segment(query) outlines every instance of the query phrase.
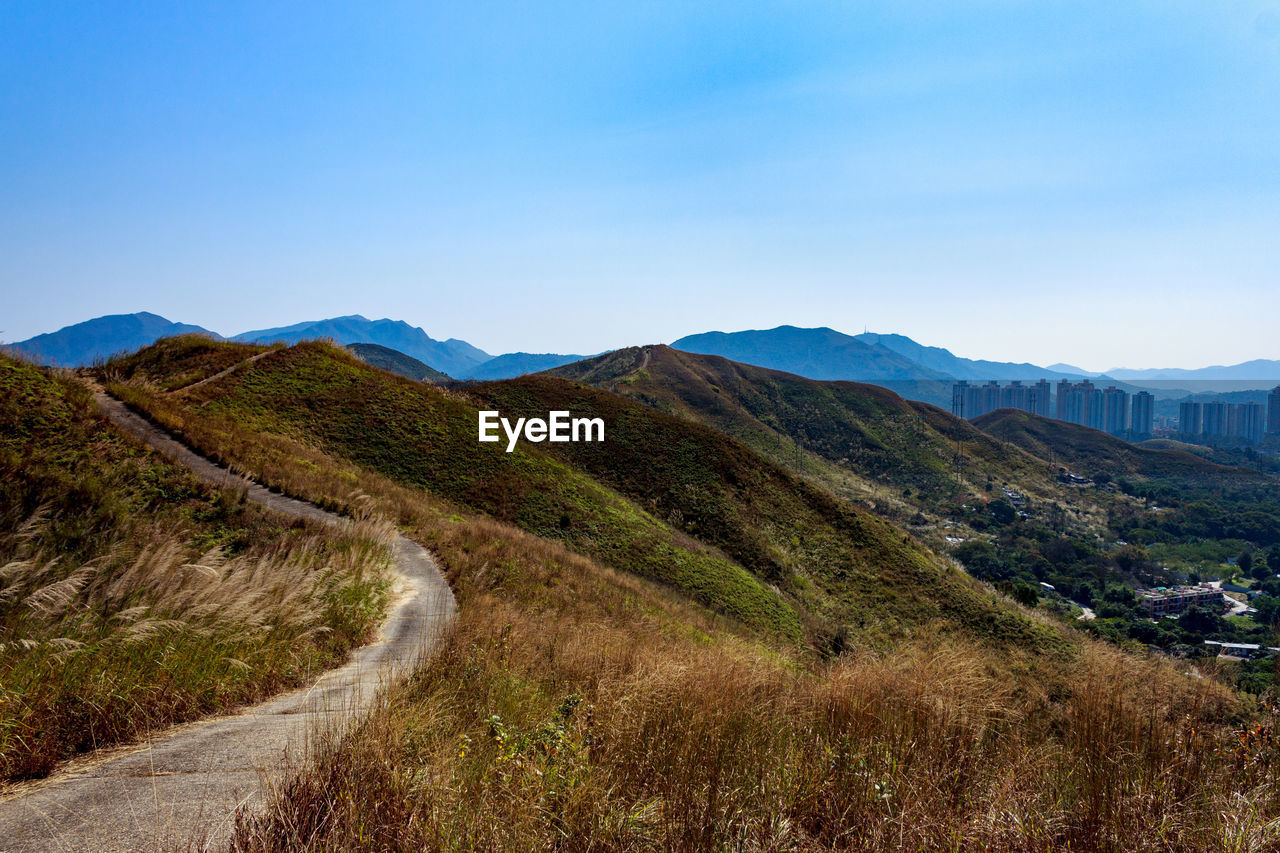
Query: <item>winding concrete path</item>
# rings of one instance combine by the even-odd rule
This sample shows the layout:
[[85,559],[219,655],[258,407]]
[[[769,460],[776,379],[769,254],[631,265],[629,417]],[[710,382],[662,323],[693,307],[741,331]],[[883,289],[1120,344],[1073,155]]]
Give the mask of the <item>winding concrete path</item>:
[[[0,852],[19,853],[30,851],[149,851],[220,845],[228,837],[236,810],[260,797],[267,782],[304,754],[307,741],[317,728],[366,710],[383,682],[402,674],[433,647],[457,611],[451,591],[428,552],[402,535],[393,543],[398,595],[377,642],[356,651],[347,665],[327,673],[313,684],[236,713],[178,727],[152,738],[148,743],[111,750],[75,762],[49,779],[23,786],[0,800]],[[244,487],[247,481],[194,452],[111,397],[97,392],[94,401],[109,420],[214,485]],[[247,499],[284,514],[334,524],[344,523],[341,517],[250,483]]]

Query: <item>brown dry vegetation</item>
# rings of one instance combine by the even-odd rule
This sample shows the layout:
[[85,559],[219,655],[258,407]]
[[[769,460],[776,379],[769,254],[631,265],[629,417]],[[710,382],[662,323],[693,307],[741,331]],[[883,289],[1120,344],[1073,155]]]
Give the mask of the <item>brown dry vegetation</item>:
[[366,720],[318,739],[310,768],[280,785],[265,813],[242,818],[233,846],[241,851],[478,849],[497,850],[1179,850],[1265,851],[1280,848],[1280,792],[1273,716],[1251,708],[1212,678],[1187,677],[1175,663],[1129,654],[1068,632],[1068,645],[1050,650],[984,643],[938,623],[920,626],[893,648],[873,648],[854,635],[842,657],[831,662],[759,636],[673,592],[371,472],[288,437],[255,433],[150,391],[118,388],[164,424],[179,428],[193,444],[300,496],[337,504],[356,486],[436,552],[460,600],[460,621],[438,657],[388,693]]
[[1243,745],[1223,722],[1240,711],[1233,696],[1210,680],[1189,680],[1168,664],[1138,659],[1087,641],[1071,664],[1024,654],[1010,656],[927,630],[889,654],[852,651],[833,664],[796,659],[744,639],[671,595],[493,521],[454,521],[436,543],[462,601],[460,624],[438,659],[389,694],[367,721],[319,742],[312,769],[280,786],[267,814],[242,821],[234,848],[245,851],[481,849],[1006,850],[1267,850],[1280,840],[1272,746],[1263,736]]
[[0,357],[0,668],[0,783],[49,773],[60,761],[87,749],[133,740],[157,729],[251,701],[301,683],[343,660],[351,647],[367,640],[380,620],[388,592],[389,524],[366,521],[338,530],[286,520],[245,503],[237,492],[208,490],[187,473],[127,439],[96,414],[83,387],[16,360]]

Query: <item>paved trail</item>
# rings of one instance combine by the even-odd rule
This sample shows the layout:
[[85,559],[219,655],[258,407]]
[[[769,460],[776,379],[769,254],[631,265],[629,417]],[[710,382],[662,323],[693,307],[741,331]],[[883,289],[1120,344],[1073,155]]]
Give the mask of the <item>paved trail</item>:
[[[430,555],[419,545],[399,536],[393,546],[401,593],[382,628],[382,640],[356,651],[348,664],[324,675],[313,684],[234,714],[182,726],[152,738],[150,743],[108,751],[110,755],[82,759],[49,779],[30,784],[0,800],[0,852],[15,853],[30,851],[150,851],[184,847],[194,838],[215,844],[227,838],[235,810],[261,796],[264,781],[287,766],[286,755],[297,759],[317,725],[366,710],[381,683],[409,667],[432,646],[457,612],[452,594]],[[97,393],[94,401],[110,420],[212,484],[243,484],[245,480],[195,453],[106,394]],[[342,518],[310,504],[285,497],[254,483],[248,490],[248,500],[292,516],[339,524]]]

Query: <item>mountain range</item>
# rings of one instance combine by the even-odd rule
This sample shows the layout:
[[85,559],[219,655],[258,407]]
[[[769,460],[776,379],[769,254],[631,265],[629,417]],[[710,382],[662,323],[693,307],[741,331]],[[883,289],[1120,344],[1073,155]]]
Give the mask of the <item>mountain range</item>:
[[[908,398],[948,406],[952,381],[1091,379],[1112,384],[1131,392],[1147,388],[1159,399],[1179,399],[1193,392],[1236,390],[1222,383],[1260,382],[1280,375],[1280,361],[1260,359],[1237,365],[1196,369],[1119,369],[1107,374],[1091,373],[1061,362],[1044,368],[1032,364],[969,359],[897,334],[845,334],[827,327],[805,328],[786,325],[772,329],[731,332],[712,331],[683,337],[670,344],[674,350],[718,356],[815,380],[850,380],[881,384]],[[495,356],[458,338],[438,340],[404,321],[351,315],[243,332],[227,339],[240,342],[289,344],[311,339],[330,339],[342,345],[369,344],[396,351],[456,380],[497,380],[554,369],[590,358],[575,354],[513,352]],[[48,365],[82,366],[180,334],[197,333],[223,340],[220,335],[197,325],[173,322],[151,313],[104,316],[10,345],[9,349]]]

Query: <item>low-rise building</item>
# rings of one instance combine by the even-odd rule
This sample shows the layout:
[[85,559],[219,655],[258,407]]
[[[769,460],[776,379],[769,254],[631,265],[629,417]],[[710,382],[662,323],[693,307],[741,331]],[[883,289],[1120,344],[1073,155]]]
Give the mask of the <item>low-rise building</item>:
[[1169,587],[1136,590],[1138,606],[1153,617],[1182,614],[1188,607],[1199,605],[1223,610],[1226,601],[1220,589],[1206,585]]
[[1209,640],[1203,641],[1209,651],[1217,649],[1219,657],[1246,660],[1275,655],[1280,649],[1275,647],[1263,647],[1258,644],[1229,643]]

